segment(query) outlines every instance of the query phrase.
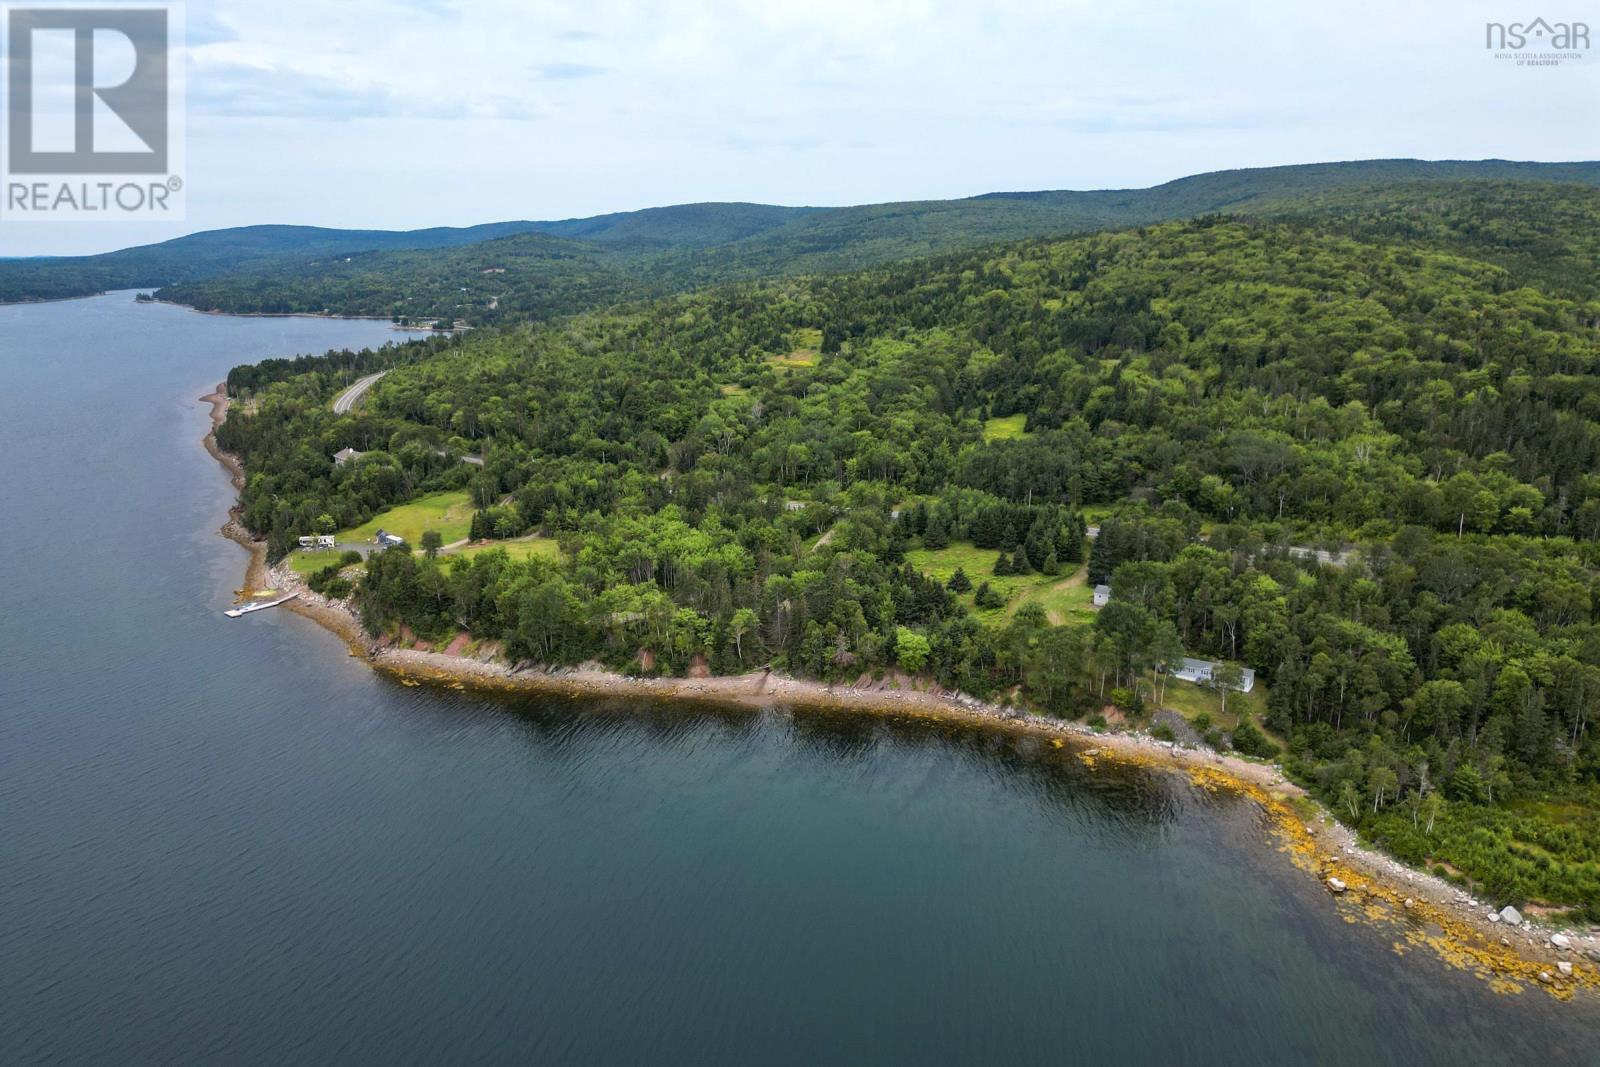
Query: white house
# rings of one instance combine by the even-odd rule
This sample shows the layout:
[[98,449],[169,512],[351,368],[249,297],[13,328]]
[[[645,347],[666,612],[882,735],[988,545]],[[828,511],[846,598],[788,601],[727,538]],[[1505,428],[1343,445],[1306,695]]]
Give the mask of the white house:
[[396,547],[403,546],[405,542],[403,538],[380,529],[376,532],[375,542],[378,547],[385,550]]
[[352,448],[347,447],[335,453],[333,457],[336,466],[340,466],[349,461],[360,457],[363,453]]
[[[1181,661],[1181,666],[1172,673],[1177,678],[1199,684],[1208,684],[1215,669],[1221,665],[1215,662],[1185,657]],[[1249,668],[1240,668],[1240,681],[1234,687],[1236,691],[1247,693],[1252,690],[1254,682],[1254,670]]]
[[1109,601],[1111,597],[1111,589],[1109,585],[1103,584],[1094,586],[1092,598],[1092,602],[1095,607],[1101,607],[1106,605]]
[[336,539],[334,535],[316,535],[312,536],[299,536],[298,541],[299,547],[306,551],[316,551],[331,550],[336,547]]

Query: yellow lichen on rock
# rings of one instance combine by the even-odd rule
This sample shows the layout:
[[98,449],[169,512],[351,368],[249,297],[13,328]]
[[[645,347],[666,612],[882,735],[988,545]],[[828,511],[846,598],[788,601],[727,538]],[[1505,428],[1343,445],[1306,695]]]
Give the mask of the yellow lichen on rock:
[[1489,941],[1477,927],[1433,903],[1410,896],[1361,872],[1334,854],[1325,853],[1303,820],[1295,813],[1285,797],[1214,768],[1193,766],[1186,768],[1195,786],[1211,794],[1226,790],[1253,800],[1267,815],[1282,847],[1298,868],[1314,873],[1325,885],[1332,879],[1345,888],[1333,894],[1345,923],[1404,923],[1404,938],[1410,945],[1427,947],[1448,965],[1472,972],[1489,982],[1492,990],[1506,994],[1521,993],[1528,984],[1540,985],[1552,996],[1566,1001],[1584,986],[1600,993],[1600,979],[1588,969],[1567,974],[1552,974],[1553,966],[1522,956],[1514,948]]

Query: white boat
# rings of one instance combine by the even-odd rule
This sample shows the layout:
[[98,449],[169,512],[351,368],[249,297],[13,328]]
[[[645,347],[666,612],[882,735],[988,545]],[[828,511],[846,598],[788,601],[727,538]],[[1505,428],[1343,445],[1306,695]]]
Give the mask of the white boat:
[[298,591],[272,601],[247,603],[225,611],[225,615],[231,618],[237,618],[250,613],[275,607],[294,599],[298,596]]

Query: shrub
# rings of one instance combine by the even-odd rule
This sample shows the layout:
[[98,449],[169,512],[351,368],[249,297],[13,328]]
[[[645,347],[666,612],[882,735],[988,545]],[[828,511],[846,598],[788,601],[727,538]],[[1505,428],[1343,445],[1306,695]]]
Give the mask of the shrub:
[[1151,728],[1150,733],[1152,737],[1160,741],[1167,742],[1173,742],[1177,739],[1173,730],[1169,724],[1165,722],[1158,722]]
[[332,599],[343,599],[349,596],[353,588],[352,583],[347,579],[335,576],[323,584],[319,592]]
[[1246,755],[1264,758],[1269,757],[1275,753],[1275,748],[1255,726],[1249,719],[1242,719],[1232,733],[1232,744],[1236,750]]
[[349,595],[351,583],[340,576],[343,564],[335,563],[321,569],[310,576],[307,580],[307,584],[313,591],[335,599],[341,599]]
[[974,604],[977,608],[985,610],[997,609],[1004,606],[1005,602],[1004,598],[985,581],[979,585],[974,595]]

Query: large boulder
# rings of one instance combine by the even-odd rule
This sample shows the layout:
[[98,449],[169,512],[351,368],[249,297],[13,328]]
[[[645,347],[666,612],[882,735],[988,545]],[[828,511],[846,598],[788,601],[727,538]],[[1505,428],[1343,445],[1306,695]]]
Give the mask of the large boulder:
[[1560,949],[1569,949],[1572,943],[1570,938],[1566,935],[1562,933],[1557,933],[1552,935],[1551,942],[1554,946]]
[[1329,877],[1327,880],[1328,889],[1335,894],[1342,894],[1348,889],[1347,884],[1342,880],[1337,877]]
[[1501,920],[1515,926],[1519,926],[1523,923],[1523,918],[1518,910],[1514,906],[1508,905],[1501,910],[1500,914]]

